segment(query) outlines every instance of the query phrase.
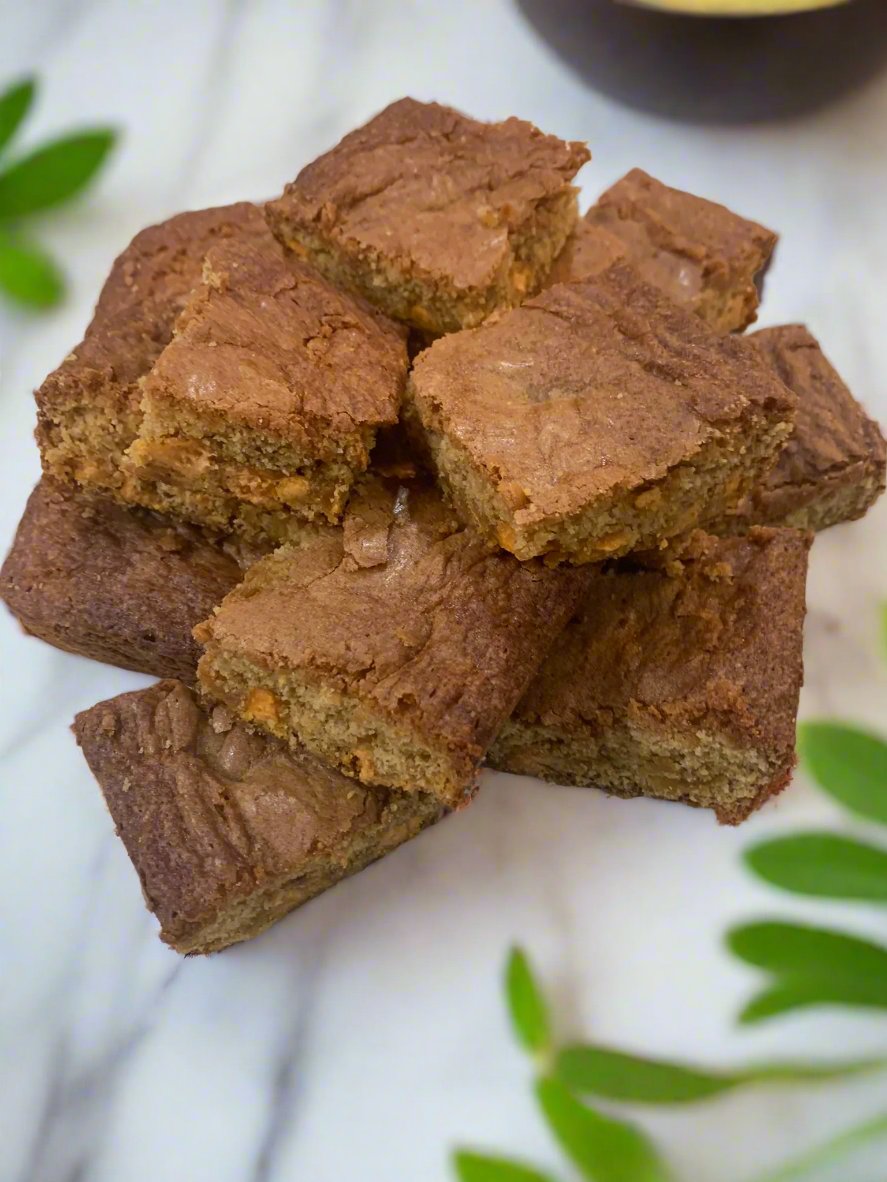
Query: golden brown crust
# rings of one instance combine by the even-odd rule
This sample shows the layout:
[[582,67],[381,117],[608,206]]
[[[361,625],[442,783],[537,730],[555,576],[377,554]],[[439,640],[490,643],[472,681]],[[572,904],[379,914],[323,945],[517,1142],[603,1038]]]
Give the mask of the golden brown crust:
[[[736,436],[723,459],[723,484],[730,482],[747,446],[755,445],[775,428],[787,434],[795,400],[754,347],[742,338],[721,336],[640,279],[627,265],[616,263],[592,280],[556,286],[482,327],[439,339],[415,360],[407,395],[429,437],[443,438],[487,486],[506,530],[529,536],[535,526],[568,521],[571,516],[606,509],[615,499],[651,492],[670,472],[700,456],[706,446]],[[697,516],[672,522],[672,534],[700,522],[707,506],[696,505]],[[450,478],[450,491],[463,512],[467,498]],[[524,558],[535,552],[510,546],[506,532],[499,542]],[[447,481],[446,461],[438,457],[438,473]],[[776,439],[760,466],[771,459]]]
[[[617,727],[630,726],[634,736],[665,735],[675,746],[692,750],[703,735],[721,741],[725,747],[757,756],[760,781],[738,806],[729,792],[714,805],[722,819],[736,822],[786,781],[794,760],[797,702],[803,675],[802,645],[807,557],[811,536],[794,530],[754,528],[744,537],[716,538],[698,531],[659,554],[595,569],[583,608],[563,632],[515,712],[512,722],[512,752],[494,762],[506,770],[521,770],[521,727],[526,728],[526,744],[532,744],[531,728],[544,727],[552,742],[580,748]],[[628,782],[633,777],[629,753],[624,770]],[[536,754],[535,774],[546,774]],[[639,786],[634,794],[656,794]]]
[[[530,124],[514,118],[495,124],[480,123],[450,108],[406,98],[391,105],[306,168],[267,209],[271,226],[288,246],[302,245],[320,267],[338,266],[337,279],[356,283],[366,296],[384,307],[391,290],[412,282],[429,288],[415,293],[426,304],[405,317],[420,328],[446,332],[489,313],[516,263],[526,262],[528,274],[534,269],[527,244],[518,245],[518,238],[561,234],[553,254],[558,252],[569,227],[533,225],[540,211],[566,196],[570,225],[575,217],[570,180],[589,156],[585,146],[545,135]],[[434,291],[452,302],[452,318],[442,323],[443,307],[433,309]]]
[[602,195],[580,223],[554,267],[552,281],[571,281],[596,275],[619,256],[632,264],[645,281],[663,291],[668,297],[702,316],[714,328],[721,332],[740,331],[755,319],[758,302],[756,278],[768,264],[778,237],[759,224],[740,217],[722,205],[670,187],[635,168]]
[[[545,282],[545,288],[556,284],[583,281],[599,275],[616,262],[629,262],[629,253],[627,245],[613,234],[593,223],[587,215],[579,221],[553,265]],[[635,260],[634,266],[641,274],[641,268]]]
[[273,739],[251,734],[219,707],[207,714],[181,682],[165,681],[138,692],[121,695],[77,715],[72,729],[102,790],[116,828],[139,875],[147,905],[158,916],[163,940],[182,952],[209,952],[258,933],[289,909],[397,845],[440,816],[440,807],[432,801],[357,785],[304,753],[294,753]]
[[404,332],[362,301],[335,290],[315,270],[286,254],[270,234],[249,242],[233,239],[212,247],[205,258],[204,278],[187,303],[171,341],[149,373],[143,387],[149,401],[184,403],[192,414],[222,420],[222,429],[244,428],[280,438],[311,460],[331,460],[343,456],[361,458],[364,429],[394,423],[406,378],[407,360]]
[[366,469],[377,428],[395,423],[407,372],[406,332],[360,299],[335,290],[315,271],[286,253],[267,230],[263,238],[221,243],[208,252],[203,277],[177,321],[174,337],[141,383],[143,416],[137,436],[124,458],[124,499],[211,528],[236,532],[252,541],[286,541],[301,519],[339,519],[354,479]]
[[240,580],[243,572],[234,558],[194,528],[178,525],[151,513],[125,509],[105,497],[74,490],[44,477],[30,495],[11,550],[0,572],[0,596],[28,632],[61,649],[145,673],[194,681],[199,650],[190,632]]
[[[432,487],[372,480],[351,503],[343,529],[318,530],[302,547],[281,550],[256,566],[197,633],[208,650],[200,665],[200,680],[211,694],[220,694],[219,669],[233,659],[244,662],[255,680],[266,671],[284,693],[288,678],[309,678],[318,691],[357,703],[382,725],[395,727],[441,755],[449,771],[446,785],[415,783],[456,803],[471,786],[477,765],[575,605],[585,583],[585,572],[549,570],[537,563],[523,564],[484,545],[459,524]],[[385,781],[374,753],[375,735],[358,735],[341,758],[345,770]],[[322,734],[299,736],[326,758],[337,758],[337,752],[316,745],[331,741],[329,725]],[[244,681],[228,704],[243,710],[250,684]]]
[[261,210],[248,202],[183,214],[141,231],[114,263],[82,342],[43,383],[36,393],[38,412],[37,438],[45,470],[56,478],[115,489],[120,485],[119,463],[123,452],[131,443],[140,422],[138,380],[146,373],[172,337],[173,324],[200,277],[204,258],[211,244],[233,236],[249,238],[265,236],[267,232]]
[[726,524],[727,529],[747,528],[751,524],[784,524],[817,529],[862,516],[884,490],[887,450],[879,425],[867,416],[807,329],[799,324],[761,330],[751,337],[799,401],[793,432],[768,477],[745,500]]

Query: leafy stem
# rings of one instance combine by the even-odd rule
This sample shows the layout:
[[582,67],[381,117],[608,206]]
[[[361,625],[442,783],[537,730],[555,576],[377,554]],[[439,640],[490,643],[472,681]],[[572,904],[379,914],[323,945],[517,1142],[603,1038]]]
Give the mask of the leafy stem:
[[[650,1139],[637,1125],[591,1108],[581,1097],[590,1096],[607,1101],[667,1105],[699,1102],[745,1086],[810,1084],[887,1068],[887,1055],[832,1063],[769,1063],[717,1069],[647,1057],[595,1044],[554,1045],[550,1007],[522,949],[512,948],[505,970],[505,991],[513,1032],[536,1066],[535,1095],[539,1110],[560,1149],[582,1176],[592,1182],[669,1182],[673,1175]],[[768,985],[748,1002],[739,1017],[746,1024],[806,1006],[833,1005],[887,1009],[887,947],[850,933],[780,920],[764,920],[737,926],[728,933],[727,946],[736,957],[771,976]],[[745,865],[765,881],[781,889],[809,896],[887,904],[887,848],[838,834],[817,831],[772,839],[746,850]],[[843,724],[814,721],[799,728],[799,748],[803,764],[814,779],[839,804],[854,815],[880,825],[887,824],[887,744],[875,734]],[[887,1134],[887,1113],[871,1118],[759,1178],[754,1182],[791,1182]],[[460,1149],[452,1159],[460,1182],[556,1182],[551,1176],[521,1162]]]
[[[535,1097],[540,1111],[560,1149],[584,1177],[594,1182],[671,1182],[673,1175],[651,1140],[635,1123],[598,1111],[580,1097],[591,1096],[609,1101],[669,1105],[693,1103],[745,1086],[778,1086],[820,1083],[839,1078],[887,1069],[887,1056],[823,1063],[766,1062],[729,1069],[714,1069],[646,1057],[601,1045],[574,1043],[558,1048],[553,1039],[550,1006],[523,950],[516,947],[509,952],[504,977],[507,1006],[516,1040],[531,1055],[536,1069]],[[789,925],[759,925],[759,931],[738,929],[733,938],[737,951],[768,965],[818,955],[816,930],[783,931]],[[460,1182],[555,1182],[552,1178],[526,1163],[461,1148],[452,1161]],[[870,1123],[781,1169],[798,1171],[803,1163],[817,1164],[860,1143],[864,1135],[872,1139],[882,1131],[877,1123]],[[881,955],[861,942],[858,958]],[[774,1182],[783,1176],[779,1173],[760,1182]]]

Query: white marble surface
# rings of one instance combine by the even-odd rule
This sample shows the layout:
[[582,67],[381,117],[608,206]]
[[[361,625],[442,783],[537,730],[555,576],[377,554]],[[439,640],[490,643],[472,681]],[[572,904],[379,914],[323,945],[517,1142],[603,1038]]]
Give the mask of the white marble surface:
[[[716,1061],[774,1053],[845,1054],[887,1047],[884,1020],[819,1011],[744,1034],[731,1021],[754,978],[720,951],[720,935],[730,921],[773,913],[830,919],[877,934],[880,915],[782,900],[745,877],[738,854],[755,837],[814,822],[850,826],[798,776],[787,794],[738,832],[719,829],[708,815],[648,802],[626,802],[490,775],[475,806],[299,912],[257,941],[211,959],[182,961],[159,943],[133,873],[67,728],[74,711],[145,680],[63,654],[22,636],[5,613],[0,616],[0,1178],[6,1182],[340,1182],[443,1181],[455,1142],[509,1150],[554,1169],[559,1159],[530,1102],[527,1066],[511,1043],[500,1002],[499,972],[510,941],[524,942],[552,983],[568,1030],[641,1050]],[[63,309],[38,319],[0,309],[0,542],[5,548],[38,470],[30,390],[78,338],[108,264],[136,230],[179,209],[274,193],[307,160],[395,96],[438,97],[486,118],[516,112],[564,136],[589,139],[596,158],[584,175],[586,200],[633,164],[733,205],[785,232],[761,323],[805,319],[872,411],[887,419],[887,220],[885,216],[887,75],[816,117],[751,129],[689,129],[629,112],[598,96],[564,68],[505,0],[439,3],[164,0],[61,0],[23,5],[0,0],[0,81],[36,67],[44,90],[28,134],[35,138],[73,122],[114,120],[126,129],[125,145],[90,201],[48,219],[41,233],[69,264],[72,291]],[[803,714],[832,713],[885,723],[887,667],[878,657],[877,602],[887,596],[887,500],[864,522],[833,530],[815,543],[810,584]],[[678,1113],[644,1113],[684,1180],[734,1182],[885,1104],[887,1085],[871,1080],[819,1089],[749,1093]]]

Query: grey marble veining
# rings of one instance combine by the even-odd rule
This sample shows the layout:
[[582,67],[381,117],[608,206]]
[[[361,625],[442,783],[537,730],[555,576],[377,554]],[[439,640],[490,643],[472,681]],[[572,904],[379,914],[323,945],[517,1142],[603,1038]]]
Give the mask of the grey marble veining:
[[[181,960],[159,943],[133,873],[67,728],[75,710],[147,680],[57,652],[21,635],[5,613],[0,618],[0,1179],[4,1182],[381,1182],[450,1179],[447,1154],[456,1142],[510,1151],[555,1172],[561,1165],[528,1095],[528,1066],[511,1043],[500,999],[500,970],[509,943],[518,938],[536,957],[572,1030],[640,1050],[716,1061],[774,1054],[850,1055],[886,1045],[883,1021],[822,1011],[746,1034],[730,1024],[754,977],[720,952],[720,935],[730,922],[772,912],[884,932],[879,915],[777,898],[745,877],[739,853],[754,838],[801,825],[848,824],[799,777],[784,796],[738,832],[719,830],[708,815],[644,801],[626,802],[489,774],[476,805],[309,905],[258,940],[208,960]],[[121,151],[90,201],[46,221],[39,231],[70,267],[71,298],[56,314],[33,319],[0,310],[0,543],[7,544],[38,471],[30,391],[79,337],[109,262],[139,227],[182,208],[274,193],[309,159],[387,101],[404,93],[447,100],[485,118],[517,113],[566,136],[589,139],[595,157],[583,177],[585,202],[633,164],[728,203],[784,232],[760,322],[807,321],[871,412],[887,420],[887,226],[881,196],[887,172],[887,74],[812,117],[749,128],[684,127],[619,107],[584,86],[506,0],[473,3],[247,0],[57,3],[0,6],[0,76],[38,68],[45,83],[31,138],[83,121],[115,121],[126,129]],[[887,665],[878,656],[878,602],[887,597],[887,504],[862,522],[830,531],[815,542],[810,583],[803,713],[853,716],[883,727],[887,712]],[[733,1182],[881,1106],[887,1097],[881,1080],[741,1095],[689,1111],[640,1113],[686,1178]]]

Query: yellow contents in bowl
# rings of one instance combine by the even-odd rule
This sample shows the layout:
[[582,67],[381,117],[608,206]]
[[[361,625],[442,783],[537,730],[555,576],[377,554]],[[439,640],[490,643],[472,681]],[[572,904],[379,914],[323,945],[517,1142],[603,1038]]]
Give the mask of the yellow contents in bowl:
[[794,13],[839,6],[850,0],[621,0],[640,6],[695,15],[748,16],[761,16]]

